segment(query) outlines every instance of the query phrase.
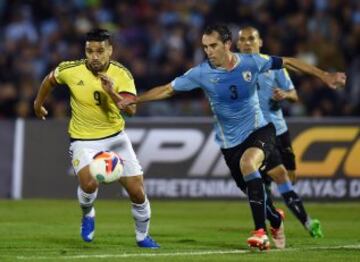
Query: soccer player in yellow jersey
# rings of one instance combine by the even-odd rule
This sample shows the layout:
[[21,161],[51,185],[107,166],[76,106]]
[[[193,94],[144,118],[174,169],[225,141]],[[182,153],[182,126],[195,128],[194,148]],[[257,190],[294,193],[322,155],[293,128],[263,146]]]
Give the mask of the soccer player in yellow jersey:
[[[125,122],[118,107],[114,101],[118,100],[121,95],[135,98],[136,92],[133,78],[130,72],[119,63],[110,60],[113,50],[110,40],[110,35],[108,31],[100,29],[95,29],[87,33],[85,47],[86,59],[75,61],[62,62],[46,76],[41,85],[34,103],[34,108],[36,116],[41,119],[45,119],[47,111],[43,105],[47,96],[56,85],[61,84],[67,85],[70,90],[71,119],[69,124],[70,146],[70,152],[74,169],[78,177],[79,185],[77,194],[83,214],[81,229],[81,235],[84,241],[89,242],[93,240],[95,229],[95,210],[93,205],[97,195],[99,185],[89,172],[89,164],[97,152],[107,150],[116,151],[124,160],[124,174],[119,181],[126,190],[132,203],[131,211],[135,222],[135,228],[136,240],[139,247],[150,248],[156,248],[160,246],[148,235],[151,214],[150,205],[144,191],[143,178],[143,171],[137,159],[129,139],[124,130]],[[136,107],[132,104],[121,111],[130,116],[135,113]]]

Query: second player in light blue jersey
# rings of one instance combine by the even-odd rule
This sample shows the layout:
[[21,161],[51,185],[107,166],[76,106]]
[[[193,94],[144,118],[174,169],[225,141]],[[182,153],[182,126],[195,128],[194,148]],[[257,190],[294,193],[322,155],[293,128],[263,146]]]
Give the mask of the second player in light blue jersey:
[[270,70],[259,75],[257,85],[257,89],[260,102],[260,106],[266,120],[273,123],[275,127],[277,136],[285,133],[288,129],[287,125],[284,118],[283,113],[279,104],[280,101],[286,98],[290,99],[292,97],[296,97],[291,100],[296,102],[297,98],[297,93],[286,69],[281,69],[279,70]]
[[[255,230],[247,241],[248,245],[263,250],[269,248],[269,240],[266,233],[265,220],[266,215],[265,202],[266,196],[262,179],[259,170],[262,165],[276,167],[281,163],[267,162],[275,148],[275,127],[266,121],[260,107],[256,86],[258,75],[272,69],[279,69],[283,67],[291,67],[303,72],[311,74],[320,78],[330,86],[334,87],[345,84],[345,75],[341,73],[329,74],[319,69],[292,58],[271,57],[257,54],[238,54],[230,51],[232,40],[231,33],[225,25],[217,24],[206,27],[202,39],[202,44],[208,60],[194,67],[168,84],[156,87],[137,97],[135,103],[164,99],[172,96],[176,91],[187,91],[197,88],[201,88],[207,96],[214,115],[214,122],[216,133],[216,140],[221,149],[232,176],[240,188],[245,186],[255,226]],[[135,102],[124,98],[117,102],[119,109]],[[273,179],[286,181],[284,176]],[[279,227],[282,222],[279,218]]]

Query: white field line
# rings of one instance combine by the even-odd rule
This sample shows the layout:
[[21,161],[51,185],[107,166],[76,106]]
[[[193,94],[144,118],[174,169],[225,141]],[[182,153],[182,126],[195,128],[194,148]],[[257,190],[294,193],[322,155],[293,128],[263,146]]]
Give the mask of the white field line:
[[[187,256],[193,256],[212,255],[235,254],[243,254],[253,252],[250,250],[206,250],[202,251],[175,252],[167,253],[134,253],[112,254],[77,255],[65,256],[17,256],[16,258],[19,260],[39,260],[60,259],[64,260],[73,259],[83,259],[96,258],[100,259],[107,258],[111,258],[148,257],[164,257]],[[296,248],[276,249],[272,249],[265,252],[288,252],[295,251],[318,250],[325,250],[348,249],[356,249],[360,250],[360,245],[341,245],[339,246],[324,246],[312,247]]]
[[98,259],[105,258],[117,258],[140,257],[158,257],[165,256],[163,257],[186,256],[192,256],[222,254],[241,254],[251,252],[248,250],[214,250],[212,251],[196,251],[182,252],[160,253],[134,253],[112,254],[107,254],[87,255],[59,256],[21,256],[15,257],[18,259],[25,260],[36,259],[34,260],[61,259],[79,259],[100,258]]

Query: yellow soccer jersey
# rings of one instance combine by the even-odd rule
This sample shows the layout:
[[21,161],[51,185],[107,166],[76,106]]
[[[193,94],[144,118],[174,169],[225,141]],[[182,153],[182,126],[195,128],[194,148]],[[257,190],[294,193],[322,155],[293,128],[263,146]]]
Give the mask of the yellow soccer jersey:
[[[96,77],[86,66],[86,60],[79,60],[75,61],[68,61],[60,63],[56,68],[54,72],[55,79],[60,84],[64,84],[69,87],[70,93],[71,117],[68,130],[71,138],[76,139],[97,139],[109,136],[124,129],[125,123],[121,115],[119,110],[109,95],[102,88],[100,78]],[[114,89],[118,92],[128,92],[136,95],[136,91],[134,81],[132,75],[124,66],[117,62],[111,61],[106,73],[114,82]]]

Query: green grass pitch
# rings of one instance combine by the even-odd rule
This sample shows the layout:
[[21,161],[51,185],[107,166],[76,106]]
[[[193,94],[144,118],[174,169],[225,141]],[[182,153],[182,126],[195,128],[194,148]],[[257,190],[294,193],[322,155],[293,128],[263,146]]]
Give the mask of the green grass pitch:
[[14,201],[0,200],[0,261],[154,261],[287,261],[360,261],[360,204],[355,202],[351,203],[305,203],[310,215],[321,220],[325,237],[321,239],[312,239],[295,218],[283,205],[278,205],[286,211],[285,227],[287,239],[287,249],[280,251],[273,248],[267,252],[257,252],[249,251],[245,242],[253,226],[247,202],[240,201],[151,201],[152,210],[151,234],[162,247],[157,250],[145,250],[137,248],[135,244],[133,222],[130,211],[130,203],[125,200],[112,201],[98,200],[95,205],[97,218],[95,240],[91,243],[82,242],[79,234],[80,212],[77,201],[73,200],[32,200]]

